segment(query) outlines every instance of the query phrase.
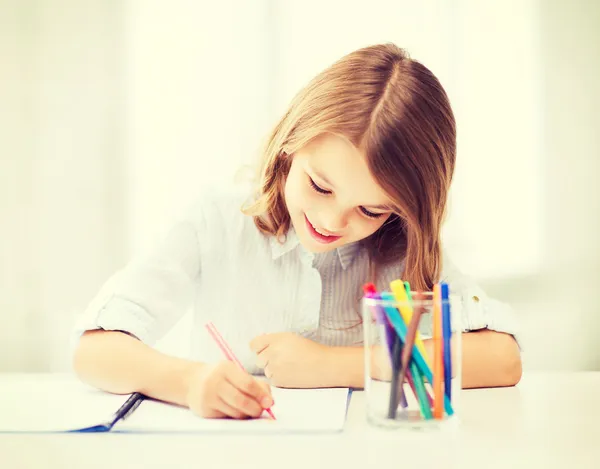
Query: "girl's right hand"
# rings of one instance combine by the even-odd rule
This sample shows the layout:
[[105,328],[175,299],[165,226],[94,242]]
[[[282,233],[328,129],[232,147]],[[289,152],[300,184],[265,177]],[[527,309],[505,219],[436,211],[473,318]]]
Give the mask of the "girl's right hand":
[[274,404],[268,383],[258,380],[240,368],[234,363],[230,361],[223,361],[215,365],[202,365],[193,369],[187,381],[187,392],[186,401],[189,408],[198,415],[205,418],[221,418],[228,417],[239,419],[259,417],[263,411]]

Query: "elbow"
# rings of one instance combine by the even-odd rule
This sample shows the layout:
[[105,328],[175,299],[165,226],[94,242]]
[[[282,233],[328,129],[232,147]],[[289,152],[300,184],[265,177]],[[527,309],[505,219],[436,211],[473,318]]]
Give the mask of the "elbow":
[[463,388],[509,387],[518,384],[522,376],[522,364],[519,346],[512,335],[491,331],[482,331],[472,336],[471,340],[465,342],[469,344],[468,348],[469,354],[463,358],[464,367],[462,373]]
[[502,347],[503,351],[502,355],[503,355],[501,370],[501,376],[502,386],[516,386],[520,381],[523,373],[521,356],[518,344],[512,335],[503,335],[507,343]]
[[82,381],[86,383],[89,383],[88,377],[89,371],[92,365],[94,355],[93,351],[94,343],[94,336],[104,331],[85,331],[79,339],[76,345],[72,356],[71,367],[75,375]]
[[504,379],[507,386],[513,386],[517,385],[520,381],[522,377],[522,362],[519,354],[517,350],[517,357],[509,361],[504,372]]

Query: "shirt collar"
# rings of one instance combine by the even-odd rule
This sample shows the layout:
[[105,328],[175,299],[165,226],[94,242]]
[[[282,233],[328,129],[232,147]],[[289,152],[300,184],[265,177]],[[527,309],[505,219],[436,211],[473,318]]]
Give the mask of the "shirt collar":
[[299,239],[296,234],[294,229],[290,228],[284,238],[285,239],[280,240],[275,236],[270,236],[270,242],[272,254],[272,258],[276,259],[286,254],[294,249],[300,244]]
[[[291,226],[281,243],[275,236],[270,236],[270,243],[273,259],[277,259],[286,254],[292,251],[300,245],[299,239],[294,229]],[[340,247],[336,249],[337,254],[341,265],[344,270],[351,264],[360,248],[360,242],[355,242]]]
[[356,256],[360,248],[360,242],[353,242],[355,243],[350,243],[337,248],[337,252],[341,266],[345,271],[349,265],[350,265]]

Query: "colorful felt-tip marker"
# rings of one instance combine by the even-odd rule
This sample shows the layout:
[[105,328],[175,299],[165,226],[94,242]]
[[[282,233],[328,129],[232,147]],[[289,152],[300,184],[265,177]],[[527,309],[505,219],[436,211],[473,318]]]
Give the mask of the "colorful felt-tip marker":
[[[413,314],[411,302],[407,294],[404,282],[400,280],[395,280],[390,283],[390,285],[393,295],[398,304],[398,309],[399,309],[405,324],[409,324]],[[415,344],[418,349],[425,360],[429,364],[426,350],[419,333],[417,329],[415,340]]]
[[[397,308],[392,306],[395,302],[394,296],[392,294],[385,292],[380,293],[381,298],[384,302],[384,310],[390,321],[403,342],[406,340],[407,328]],[[433,376],[430,369],[418,348],[413,349],[413,359],[424,377],[431,383],[433,383]],[[448,417],[454,414],[452,406],[450,402],[444,394],[444,407]]]
[[433,343],[434,347],[433,360],[433,378],[434,400],[434,410],[433,414],[436,419],[443,419],[443,401],[446,396],[443,390],[444,385],[443,346],[441,305],[441,297],[439,284],[434,284],[433,311],[432,317],[433,327]]
[[449,288],[447,283],[440,283],[442,306],[442,321],[443,343],[444,369],[444,388],[447,396],[451,401],[452,375],[451,336],[452,338],[451,325],[451,314],[449,298]]

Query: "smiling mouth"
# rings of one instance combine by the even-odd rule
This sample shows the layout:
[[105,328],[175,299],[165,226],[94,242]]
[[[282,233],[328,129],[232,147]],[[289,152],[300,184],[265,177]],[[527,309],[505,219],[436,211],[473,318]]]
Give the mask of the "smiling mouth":
[[335,235],[331,235],[327,234],[322,230],[315,228],[305,214],[305,221],[309,232],[314,239],[319,242],[324,244],[328,244],[338,240],[342,236]]

